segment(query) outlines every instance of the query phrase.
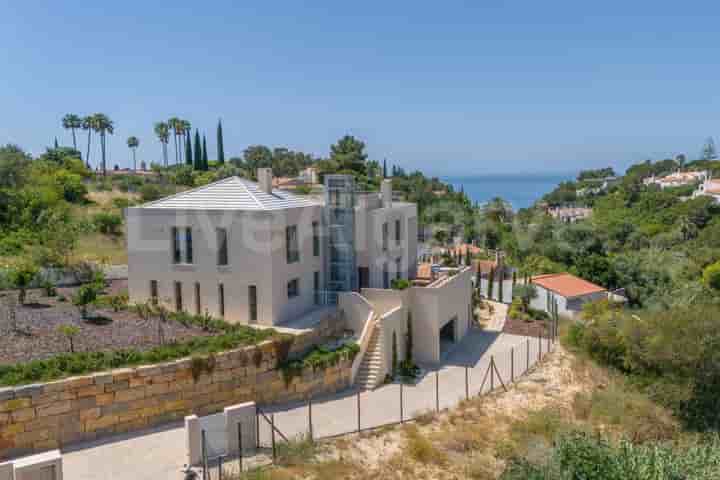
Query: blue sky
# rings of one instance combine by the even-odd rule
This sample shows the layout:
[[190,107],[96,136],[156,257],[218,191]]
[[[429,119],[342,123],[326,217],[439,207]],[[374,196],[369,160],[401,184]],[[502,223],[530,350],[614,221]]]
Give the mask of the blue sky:
[[0,21],[0,114],[0,143],[13,142],[37,154],[57,136],[63,144],[71,141],[59,124],[63,113],[106,112],[116,123],[116,134],[111,140],[111,163],[128,164],[127,136],[140,137],[139,159],[158,160],[161,150],[152,132],[152,122],[175,115],[185,118],[208,133],[211,158],[215,152],[214,129],[219,116],[224,122],[226,155],[238,154],[249,144],[283,146],[326,156],[330,144],[346,132],[366,140],[371,157],[440,175],[497,173],[562,172],[609,164],[620,167],[651,157],[657,158],[681,151],[696,156],[705,138],[720,133],[719,2],[606,1],[602,2],[401,1],[329,2],[187,2],[175,0],[171,9],[150,2],[6,1]]

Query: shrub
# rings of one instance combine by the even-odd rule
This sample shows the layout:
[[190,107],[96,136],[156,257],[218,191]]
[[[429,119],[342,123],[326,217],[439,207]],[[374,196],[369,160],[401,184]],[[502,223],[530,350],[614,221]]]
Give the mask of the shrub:
[[405,428],[406,440],[405,452],[408,456],[421,463],[426,464],[434,464],[442,466],[447,464],[448,459],[446,454],[433,445],[429,439],[423,436],[415,425],[410,425]]
[[141,198],[143,202],[149,202],[160,199],[164,196],[164,193],[160,187],[155,184],[147,183],[141,187],[139,191]]
[[706,285],[711,288],[715,290],[720,290],[720,261],[712,264],[705,268],[703,272],[703,279]]
[[50,280],[44,279],[41,284],[41,288],[44,290],[46,296],[49,297],[53,297],[57,295],[57,291],[55,286]]
[[80,287],[73,298],[73,304],[77,306],[83,319],[87,319],[88,305],[92,304],[97,299],[98,293],[97,285],[93,284],[88,284]]
[[122,210],[131,206],[134,205],[134,202],[126,198],[120,197],[116,198],[114,198],[112,202],[114,207],[119,209]]
[[80,332],[80,328],[74,325],[66,324],[68,325],[61,325],[57,328],[59,333],[67,338],[69,342],[69,353],[75,353],[74,343],[74,339]]
[[108,212],[101,212],[93,215],[93,223],[98,231],[104,234],[111,235],[117,235],[120,233],[119,228],[122,224],[123,221],[121,216],[117,214]]
[[406,279],[393,279],[391,283],[391,288],[395,290],[404,290],[410,287],[410,282]]
[[8,273],[8,279],[11,285],[18,290],[18,304],[19,302],[22,306],[25,302],[27,290],[37,275],[38,271],[37,266],[32,263],[26,263],[22,263],[10,269]]

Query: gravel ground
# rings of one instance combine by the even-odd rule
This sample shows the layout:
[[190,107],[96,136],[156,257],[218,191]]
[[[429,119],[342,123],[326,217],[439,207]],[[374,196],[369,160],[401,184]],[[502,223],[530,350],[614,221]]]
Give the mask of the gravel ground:
[[[77,308],[69,301],[76,288],[59,288],[57,297],[46,297],[41,290],[29,290],[26,305],[18,308],[16,315],[19,332],[12,332],[8,327],[5,311],[0,314],[0,365],[47,358],[60,353],[66,353],[69,349],[68,340],[57,331],[60,325],[72,324],[80,328],[80,332],[74,339],[75,351],[92,351],[115,350],[132,347],[141,350],[147,350],[159,344],[157,323],[144,320],[131,311],[114,312],[110,309],[100,308],[90,310],[90,316],[102,320],[96,322],[82,319]],[[196,327],[187,328],[175,321],[169,321],[164,326],[165,341],[180,340],[209,334]],[[112,281],[104,293],[115,294],[127,290],[127,280]],[[58,300],[62,295],[69,300],[63,303]],[[8,295],[15,292],[3,292]]]

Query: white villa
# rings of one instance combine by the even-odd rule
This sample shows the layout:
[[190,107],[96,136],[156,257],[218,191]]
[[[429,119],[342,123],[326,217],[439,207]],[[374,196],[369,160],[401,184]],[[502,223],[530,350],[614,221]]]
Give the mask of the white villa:
[[704,196],[708,196],[714,199],[716,203],[720,203],[720,179],[708,179],[698,186],[698,189],[693,193],[693,197]]
[[[553,305],[557,304],[558,315],[564,315],[575,317],[581,313],[583,304],[604,299],[611,298],[609,292],[602,287],[568,273],[557,273],[534,276],[530,282],[535,286],[537,295],[531,300],[530,307],[550,313]],[[614,301],[617,296],[613,296]]]
[[643,182],[646,185],[656,184],[662,189],[694,184],[699,182],[703,182],[707,180],[709,176],[707,171],[693,171],[683,172],[679,171],[663,177],[658,177],[652,176],[644,179]]
[[[205,312],[233,323],[282,327],[288,330],[312,328],[327,312],[360,342],[361,352],[353,368],[353,379],[363,387],[377,386],[390,370],[393,336],[399,360],[404,357],[408,324],[413,323],[413,359],[419,363],[437,363],[448,346],[462,339],[471,322],[472,274],[470,267],[438,275],[429,282],[413,282],[417,274],[417,205],[393,200],[391,180],[383,180],[381,192],[357,193],[352,176],[326,175],[324,199],[313,199],[273,188],[271,169],[258,169],[258,182],[232,177],[127,210],[128,248],[128,286],[131,303],[156,299],[176,310],[199,314]],[[407,279],[411,286],[403,290],[390,289],[394,279]]]

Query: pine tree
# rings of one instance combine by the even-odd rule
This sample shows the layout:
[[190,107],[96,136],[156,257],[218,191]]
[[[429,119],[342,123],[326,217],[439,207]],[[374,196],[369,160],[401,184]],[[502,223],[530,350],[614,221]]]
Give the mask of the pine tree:
[[185,134],[185,157],[186,165],[193,167],[192,145],[191,136],[189,130]]
[[198,171],[203,170],[202,154],[201,147],[199,131],[196,128],[194,143],[194,169]]
[[224,158],[223,132],[221,122],[219,119],[217,129],[217,160],[219,164],[224,164],[225,159]]
[[209,171],[209,164],[207,150],[207,146],[206,139],[205,135],[203,135],[202,144],[202,154],[203,170],[207,171],[208,169]]

